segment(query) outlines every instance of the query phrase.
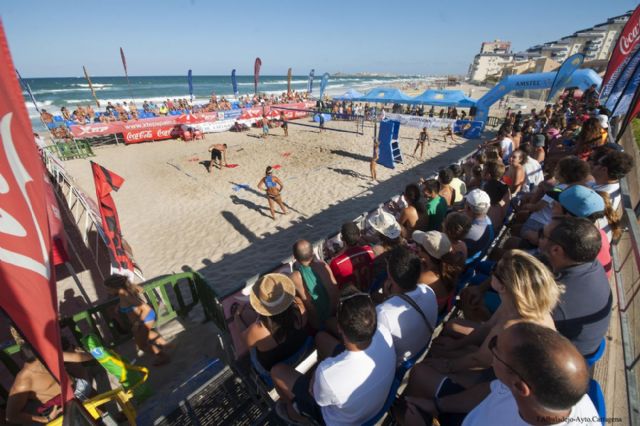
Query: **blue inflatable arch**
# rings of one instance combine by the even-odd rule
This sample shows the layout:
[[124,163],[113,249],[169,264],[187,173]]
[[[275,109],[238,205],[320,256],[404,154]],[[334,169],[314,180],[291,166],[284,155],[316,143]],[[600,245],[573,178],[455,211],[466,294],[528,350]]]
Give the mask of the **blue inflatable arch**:
[[[500,82],[476,102],[476,106],[477,110],[475,120],[485,122],[487,120],[490,107],[501,98],[512,91],[523,90],[539,90],[551,88],[557,72],[546,72],[542,73],[525,74],[508,76]],[[602,82],[602,78],[592,69],[579,69],[574,72],[565,87],[577,87],[581,90],[585,90],[593,84],[600,86]]]

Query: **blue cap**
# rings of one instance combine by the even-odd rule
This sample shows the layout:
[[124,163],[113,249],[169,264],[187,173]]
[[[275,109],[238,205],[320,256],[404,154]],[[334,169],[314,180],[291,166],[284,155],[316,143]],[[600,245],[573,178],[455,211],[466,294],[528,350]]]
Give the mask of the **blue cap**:
[[581,185],[574,185],[561,192],[558,199],[561,205],[571,214],[578,217],[588,217],[599,212],[604,212],[605,208],[605,204],[603,198],[596,192],[592,189]]

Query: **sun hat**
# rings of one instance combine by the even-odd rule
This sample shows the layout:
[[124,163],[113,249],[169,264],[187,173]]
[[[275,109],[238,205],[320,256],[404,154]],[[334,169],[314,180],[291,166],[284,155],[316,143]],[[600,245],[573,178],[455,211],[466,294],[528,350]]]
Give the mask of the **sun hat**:
[[279,314],[285,311],[291,304],[295,297],[295,286],[292,280],[286,275],[277,273],[271,273],[263,276],[252,286],[250,294],[250,303],[254,310],[261,315],[266,316],[271,316]]
[[370,226],[376,231],[390,239],[395,239],[399,237],[401,232],[401,228],[393,215],[379,208],[367,221]]
[[440,259],[445,255],[451,251],[451,243],[446,234],[438,231],[430,231],[426,232],[420,231],[414,231],[411,238],[418,244],[423,247],[426,252],[433,258]]
[[482,208],[489,208],[491,200],[488,194],[484,191],[480,189],[474,189],[465,196],[465,199],[467,203],[475,207]]
[[602,128],[607,129],[609,126],[609,118],[607,115],[601,114],[599,115],[596,116],[596,117]]
[[558,200],[563,208],[573,215],[579,217],[588,217],[595,213],[604,212],[605,208],[605,204],[603,198],[596,192],[590,188],[580,185],[574,185],[559,193]]

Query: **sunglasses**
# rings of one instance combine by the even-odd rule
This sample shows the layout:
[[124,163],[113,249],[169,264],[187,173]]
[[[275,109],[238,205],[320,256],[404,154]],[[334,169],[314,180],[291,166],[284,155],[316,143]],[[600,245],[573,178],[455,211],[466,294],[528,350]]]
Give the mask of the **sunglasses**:
[[496,359],[510,370],[514,374],[520,378],[530,389],[532,387],[528,383],[517,370],[516,370],[497,355],[495,350],[497,346],[498,335],[494,335],[489,342],[488,347],[492,354],[495,359]]

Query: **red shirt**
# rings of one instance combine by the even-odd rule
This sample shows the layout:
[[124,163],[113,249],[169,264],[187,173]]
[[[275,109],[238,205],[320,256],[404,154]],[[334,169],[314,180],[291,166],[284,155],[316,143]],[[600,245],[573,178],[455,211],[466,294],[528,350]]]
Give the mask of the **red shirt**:
[[610,252],[610,244],[607,235],[605,231],[601,229],[599,229],[601,236],[602,243],[600,251],[598,254],[597,259],[602,265],[604,268],[608,278],[610,278],[612,271],[612,260]]
[[364,246],[360,246],[348,248],[345,252],[331,260],[330,264],[330,268],[333,273],[340,288],[343,288],[345,285],[352,284],[363,291],[367,291],[372,283],[372,270],[373,260],[375,256],[369,244]]

